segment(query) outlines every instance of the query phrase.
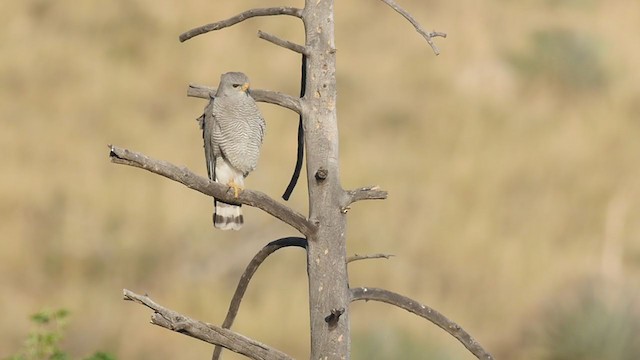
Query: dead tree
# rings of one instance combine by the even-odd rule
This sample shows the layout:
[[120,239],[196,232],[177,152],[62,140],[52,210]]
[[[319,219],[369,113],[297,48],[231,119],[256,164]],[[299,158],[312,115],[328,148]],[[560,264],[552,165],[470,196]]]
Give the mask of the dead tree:
[[[213,182],[184,168],[115,146],[110,146],[110,155],[112,162],[141,168],[166,177],[204,194],[227,202],[257,207],[286,223],[301,233],[303,237],[285,238],[269,243],[253,259],[242,276],[224,323],[218,326],[191,319],[156,303],[148,297],[124,290],[125,299],[141,303],[153,310],[152,323],[216,345],[213,358],[217,360],[223,347],[254,359],[291,359],[288,355],[230,330],[245,290],[253,274],[265,258],[282,247],[297,246],[306,248],[309,292],[311,343],[310,359],[348,359],[350,351],[349,304],[354,301],[365,300],[381,301],[404,309],[432,322],[456,338],[479,359],[493,359],[463,328],[435,310],[409,298],[383,289],[349,287],[347,265],[350,261],[387,256],[383,254],[347,258],[346,252],[346,224],[348,207],[356,201],[387,198],[387,193],[377,187],[365,187],[347,191],[341,188],[338,159],[338,132],[336,110],[336,50],[334,46],[334,0],[306,0],[304,8],[284,7],[260,8],[248,10],[225,20],[195,28],[180,35],[180,41],[185,41],[199,35],[229,27],[256,16],[288,15],[301,19],[304,25],[306,40],[304,45],[293,43],[261,31],[257,36],[276,45],[301,54],[305,60],[303,71],[305,75],[304,96],[296,97],[265,90],[253,90],[252,95],[256,100],[281,106],[298,113],[301,117],[304,139],[309,202],[307,217],[260,192],[247,189],[234,196],[234,191],[225,185]],[[392,0],[381,0],[409,21],[438,55],[438,50],[432,39],[446,34],[425,31],[415,19]],[[199,85],[190,85],[187,95],[208,99],[216,89]]]

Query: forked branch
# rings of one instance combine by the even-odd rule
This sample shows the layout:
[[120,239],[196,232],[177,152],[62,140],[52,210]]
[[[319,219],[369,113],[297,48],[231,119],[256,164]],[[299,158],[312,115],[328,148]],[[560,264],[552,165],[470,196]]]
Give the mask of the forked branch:
[[[254,99],[255,101],[268,103],[280,106],[289,109],[299,114],[302,113],[300,99],[289,95],[274,91],[257,89],[251,89],[250,94]],[[187,96],[200,98],[208,100],[215,94],[217,88],[202,85],[190,84],[187,91]]]
[[259,208],[293,227],[306,236],[312,235],[315,231],[315,226],[301,214],[278,202],[263,193],[246,189],[240,191],[236,198],[233,188],[210,180],[194,173],[185,167],[179,167],[168,162],[153,159],[143,154],[114,146],[109,145],[110,151],[109,155],[113,163],[127,165],[144,169],[178,182],[190,188],[223,201],[236,204],[244,204]]
[[192,319],[177,312],[166,308],[156,303],[147,296],[136,294],[124,288],[124,300],[133,301],[143,305],[155,311],[151,317],[151,323],[182,334],[213,344],[222,346],[230,350],[253,359],[286,360],[292,360],[293,358],[282,352],[249,338],[229,330],[221,328],[217,326]]
[[[299,237],[286,237],[271,242],[265,246],[256,254],[247,267],[241,277],[233,297],[227,314],[222,326],[225,329],[230,329],[236,317],[243,297],[251,279],[259,267],[269,255],[284,247],[294,246],[306,248],[307,244],[307,240]],[[222,351],[222,346],[216,345],[213,353],[212,360],[216,360],[219,359]]]
[[446,33],[438,32],[429,32],[425,31],[423,27],[419,24],[411,14],[398,5],[396,4],[394,0],[381,0],[401,15],[413,25],[417,32],[421,34],[425,39],[432,49],[436,55],[441,54],[437,46],[432,39],[435,37],[442,37],[446,38]]
[[205,33],[222,29],[236,24],[253,17],[260,16],[287,15],[296,17],[302,19],[302,9],[290,7],[272,7],[270,8],[261,8],[251,9],[224,20],[212,23],[192,29],[183,33],[179,37],[180,42],[186,41],[194,37]]
[[437,311],[429,307],[402,295],[384,289],[360,287],[351,289],[351,302],[361,300],[369,301],[370,300],[384,302],[398,307],[408,311],[426,319],[438,326],[457,339],[474,355],[479,359],[486,360],[493,360],[492,355],[485,351],[480,344],[475,341],[463,328]]

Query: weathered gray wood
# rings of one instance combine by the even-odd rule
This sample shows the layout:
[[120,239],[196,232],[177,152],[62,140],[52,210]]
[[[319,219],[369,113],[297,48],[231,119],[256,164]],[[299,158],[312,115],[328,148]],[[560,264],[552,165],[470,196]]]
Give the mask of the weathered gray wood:
[[302,113],[305,138],[306,159],[309,195],[309,219],[317,227],[317,231],[308,238],[308,260],[309,294],[311,337],[311,359],[348,359],[350,352],[350,341],[348,308],[350,297],[346,260],[346,216],[340,209],[345,192],[340,185],[337,114],[336,109],[336,52],[334,38],[334,0],[306,0],[302,14],[306,37],[305,47],[309,53],[306,70],[306,89],[302,104]]
[[272,7],[270,8],[257,8],[248,10],[227,19],[192,29],[180,35],[179,38],[180,42],[186,41],[194,37],[205,33],[222,29],[239,23],[253,17],[263,16],[286,15],[301,18],[301,9],[290,7]]
[[377,301],[386,303],[403,309],[430,321],[457,339],[474,355],[481,360],[493,360],[492,355],[485,350],[475,339],[458,324],[449,319],[441,313],[432,308],[405,296],[384,289],[361,287],[351,289],[352,297],[352,301]]
[[315,232],[315,227],[302,215],[290,208],[276,201],[263,193],[247,189],[241,190],[236,198],[232,188],[226,185],[211,181],[194,173],[185,167],[180,167],[162,160],[157,160],[140,153],[111,145],[109,145],[110,151],[109,156],[113,163],[137,167],[171,179],[202,193],[230,203],[244,204],[259,208],[293,227],[306,236]]
[[125,300],[133,301],[146,306],[154,311],[151,317],[151,323],[182,334],[213,344],[222,346],[230,350],[246,356],[252,359],[267,360],[293,360],[293,358],[282,352],[266,345],[230,330],[196,320],[190,318],[170,309],[164,307],[156,303],[146,295],[140,295],[124,288],[123,293]]
[[308,55],[307,49],[303,46],[280,38],[274,35],[258,30],[258,37],[262,39],[270,42],[276,45],[303,55]]
[[347,263],[349,263],[362,260],[375,259],[389,259],[395,255],[391,254],[378,253],[374,254],[362,255],[356,254],[347,258]]
[[427,42],[431,47],[435,54],[435,55],[439,55],[440,53],[439,49],[432,39],[435,37],[442,37],[446,38],[447,34],[440,32],[429,32],[425,31],[423,27],[416,21],[410,13],[401,7],[393,0],[381,0],[389,6],[394,10],[400,14],[409,22],[413,25],[417,32],[423,36]]
[[[289,95],[273,91],[257,89],[251,89],[250,94],[255,101],[269,103],[283,107],[293,111],[299,114],[301,113],[300,100]],[[212,94],[215,94],[216,88],[204,85],[190,84],[187,91],[187,96],[200,98],[208,100],[211,98]]]

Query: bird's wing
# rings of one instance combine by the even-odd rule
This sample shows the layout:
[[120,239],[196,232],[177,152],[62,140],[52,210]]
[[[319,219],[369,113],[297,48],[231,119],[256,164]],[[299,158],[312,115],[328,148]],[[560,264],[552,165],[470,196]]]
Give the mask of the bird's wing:
[[205,153],[205,158],[209,180],[215,180],[215,162],[216,160],[214,150],[215,147],[213,134],[215,125],[215,118],[213,115],[213,108],[214,98],[211,99],[205,108],[202,116],[198,120],[200,123],[201,128],[203,132],[204,147]]

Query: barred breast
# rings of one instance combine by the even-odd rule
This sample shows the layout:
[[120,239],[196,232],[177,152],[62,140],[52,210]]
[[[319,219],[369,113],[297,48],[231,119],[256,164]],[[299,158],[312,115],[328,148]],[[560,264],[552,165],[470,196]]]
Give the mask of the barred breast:
[[265,123],[255,102],[249,95],[242,94],[241,96],[225,97],[217,98],[213,105],[213,115],[215,119],[215,128],[213,132],[213,141],[220,151],[222,156],[234,167],[243,172],[245,176],[250,172],[254,170],[257,165],[265,129]]

